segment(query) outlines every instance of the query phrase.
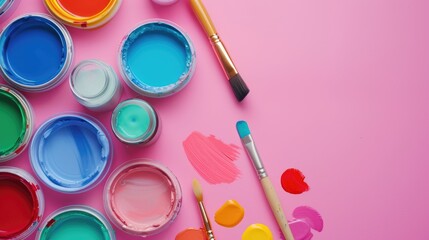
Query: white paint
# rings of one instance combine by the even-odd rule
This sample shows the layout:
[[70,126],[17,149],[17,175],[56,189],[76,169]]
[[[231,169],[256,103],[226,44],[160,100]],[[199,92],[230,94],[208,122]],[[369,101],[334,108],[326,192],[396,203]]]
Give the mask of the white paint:
[[84,106],[95,111],[103,111],[112,109],[118,103],[122,89],[117,76],[113,69],[109,65],[97,60],[86,60],[78,64],[74,69],[70,77],[70,86],[77,101]]

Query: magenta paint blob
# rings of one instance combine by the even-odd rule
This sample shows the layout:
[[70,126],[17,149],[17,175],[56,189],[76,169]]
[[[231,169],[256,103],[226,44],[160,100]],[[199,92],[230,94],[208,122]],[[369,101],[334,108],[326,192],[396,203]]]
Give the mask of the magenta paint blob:
[[231,183],[239,177],[240,171],[234,162],[239,156],[239,147],[233,144],[227,144],[218,139],[214,135],[205,136],[199,132],[193,131],[183,143],[183,146],[186,154],[189,161],[202,178],[204,178],[207,182],[212,184]]
[[175,219],[180,210],[182,199],[182,194],[180,185],[177,179],[169,169],[162,165],[154,161],[145,159],[140,159],[127,162],[116,169],[109,178],[106,184],[104,192],[104,201],[106,213],[112,222],[120,229],[129,234],[141,236],[147,236],[159,233],[168,227]]
[[294,236],[295,240],[310,240],[313,238],[313,234],[311,230],[313,229],[319,232],[323,230],[324,223],[322,218],[320,214],[314,209],[310,207],[306,206],[300,206],[293,211],[293,215],[294,219],[288,223]]

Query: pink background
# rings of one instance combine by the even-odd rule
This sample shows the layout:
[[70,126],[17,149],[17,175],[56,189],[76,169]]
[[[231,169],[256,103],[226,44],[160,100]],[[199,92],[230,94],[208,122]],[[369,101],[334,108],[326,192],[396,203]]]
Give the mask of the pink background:
[[[191,188],[192,178],[200,178],[203,187],[208,211],[211,215],[228,199],[237,199],[246,209],[245,219],[236,228],[228,229],[212,223],[218,239],[240,239],[245,228],[251,223],[264,223],[272,229],[275,239],[279,239],[279,232],[247,156],[243,151],[237,163],[242,172],[240,179],[231,184],[210,185],[203,181],[189,163],[182,148],[182,141],[194,130],[214,135],[226,142],[241,146],[235,127],[236,120],[247,120],[269,174],[277,189],[288,218],[296,206],[307,205],[319,210],[325,221],[325,228],[322,233],[316,233],[314,239],[429,239],[428,223],[429,213],[429,183],[427,176],[429,153],[429,43],[428,14],[429,2],[422,0],[358,0],[354,1],[332,0],[317,1],[313,0],[290,1],[208,0],[204,1],[239,70],[251,89],[251,93],[242,104],[236,102],[208,41],[192,13],[188,1],[182,0],[172,6],[158,6],[147,0],[125,0],[116,16],[106,25],[99,29],[90,31],[69,28],[75,45],[75,56],[73,66],[81,60],[92,58],[103,60],[117,68],[118,47],[123,36],[139,23],[150,18],[164,18],[175,22],[187,32],[195,45],[198,61],[195,75],[188,86],[181,92],[169,98],[148,100],[158,110],[163,122],[163,132],[158,142],[147,148],[130,148],[114,139],[115,149],[113,168],[128,160],[139,157],[155,159],[169,167],[177,176],[184,192],[183,207],[175,223],[162,234],[147,239],[173,239],[178,232],[188,227],[202,226]],[[91,113],[76,103],[66,82],[46,94],[25,94],[33,106],[36,117],[36,127],[55,114],[71,111]],[[68,195],[57,193],[43,186],[47,201],[46,216],[59,207],[71,204],[85,204],[104,212],[102,202],[103,181],[98,187],[84,194]],[[310,191],[298,196],[285,193],[280,187],[280,177],[283,171],[291,166],[302,170],[310,187]],[[23,0],[13,16],[34,12],[47,13],[41,1]],[[2,165],[18,166],[31,172],[27,151],[19,157]],[[110,126],[110,112],[94,114],[105,126]],[[126,86],[122,99],[138,96]],[[117,239],[139,239],[117,231]]]

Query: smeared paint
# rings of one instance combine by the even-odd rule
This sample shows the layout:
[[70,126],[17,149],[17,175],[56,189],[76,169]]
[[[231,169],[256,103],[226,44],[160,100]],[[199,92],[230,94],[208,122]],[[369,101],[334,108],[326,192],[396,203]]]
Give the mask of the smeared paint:
[[296,208],[293,212],[293,217],[296,218],[288,223],[294,236],[295,240],[308,240],[312,239],[313,235],[311,229],[321,232],[323,229],[324,224],[321,215],[314,209],[310,207],[306,206],[302,206]]
[[271,231],[270,230],[266,225],[262,224],[252,224],[245,230],[242,236],[242,240],[273,240],[273,236]]
[[233,227],[239,224],[243,218],[244,216],[244,209],[237,201],[233,200],[228,200],[217,210],[214,217],[216,222],[220,225],[226,227]]
[[205,136],[199,132],[193,131],[182,144],[189,161],[195,169],[207,182],[212,184],[231,183],[238,178],[240,171],[234,163],[234,161],[238,159],[239,153],[239,147],[233,144],[226,144],[219,140],[213,135]]
[[190,228],[181,232],[176,236],[175,240],[206,240],[206,234],[204,230],[205,229],[196,229]]
[[292,168],[288,169],[282,174],[281,179],[281,184],[283,189],[287,192],[293,194],[300,194],[309,190],[309,188],[308,184],[304,181],[305,177],[300,170]]

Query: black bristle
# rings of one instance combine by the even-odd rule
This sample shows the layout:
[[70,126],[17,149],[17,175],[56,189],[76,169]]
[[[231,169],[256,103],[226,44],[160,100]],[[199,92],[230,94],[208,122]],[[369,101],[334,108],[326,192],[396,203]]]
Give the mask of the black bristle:
[[236,75],[229,79],[229,81],[235,95],[236,99],[240,102],[246,97],[249,92],[249,89],[244,81],[241,77],[240,74],[237,73]]

